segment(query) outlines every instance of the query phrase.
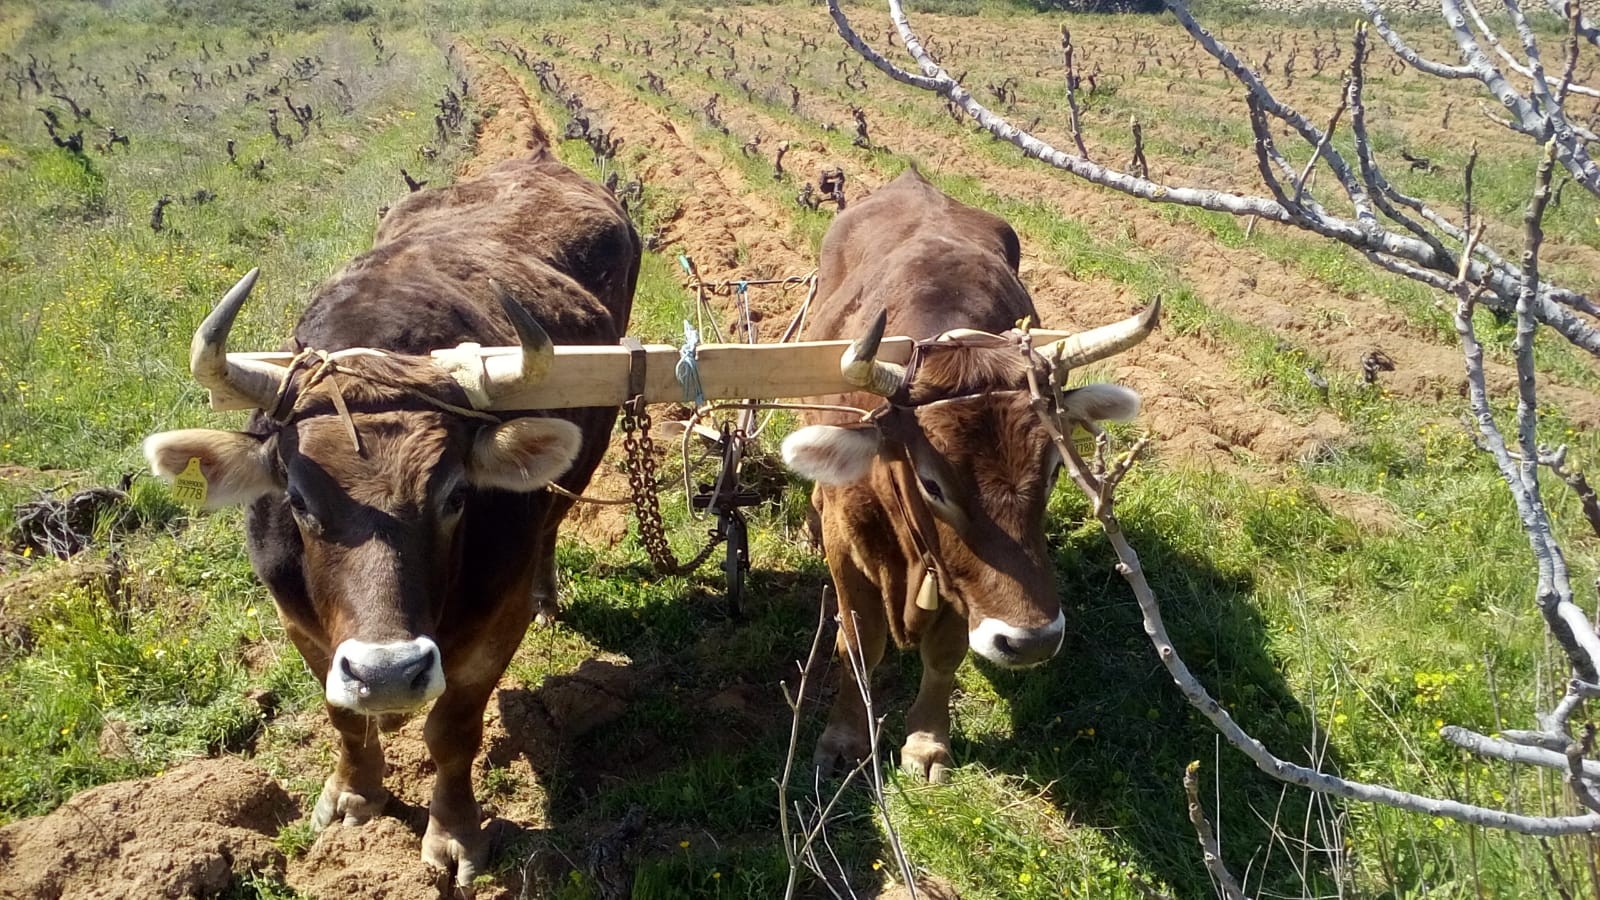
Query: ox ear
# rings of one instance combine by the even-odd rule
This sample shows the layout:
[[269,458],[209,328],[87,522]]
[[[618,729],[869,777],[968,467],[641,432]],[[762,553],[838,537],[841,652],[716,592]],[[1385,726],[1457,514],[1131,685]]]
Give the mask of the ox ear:
[[573,422],[556,418],[524,417],[513,419],[495,427],[482,429],[475,439],[467,469],[469,481],[476,487],[518,492],[540,490],[566,472],[578,455],[582,441],[581,431]]
[[264,439],[258,436],[237,432],[201,429],[185,429],[154,434],[144,441],[143,451],[153,473],[170,483],[196,459],[206,484],[204,508],[213,509],[250,502],[281,489]]
[[1140,395],[1132,389],[1114,384],[1092,384],[1065,392],[1063,413],[1071,420],[1090,422],[1103,420],[1126,421],[1135,417],[1139,412],[1141,401]]
[[846,426],[814,425],[799,429],[784,440],[781,447],[782,457],[790,469],[803,477],[822,485],[844,485],[863,480],[870,471],[872,463],[879,453],[881,433],[874,423],[858,423]]

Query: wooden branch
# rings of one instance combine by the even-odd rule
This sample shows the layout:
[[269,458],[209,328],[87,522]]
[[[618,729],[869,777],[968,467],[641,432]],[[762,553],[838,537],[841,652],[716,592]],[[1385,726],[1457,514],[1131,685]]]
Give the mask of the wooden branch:
[[[1532,461],[1513,458],[1490,409],[1483,370],[1482,353],[1471,319],[1475,296],[1464,283],[1459,290],[1455,326],[1462,343],[1468,381],[1469,401],[1481,438],[1481,446],[1490,454],[1511,491],[1539,571],[1536,599],[1552,636],[1560,644],[1582,680],[1593,683],[1600,668],[1600,640],[1581,609],[1571,602],[1571,589],[1559,547],[1555,543],[1546,511],[1537,496],[1537,446],[1523,453]],[[1529,382],[1519,385],[1519,426],[1530,430],[1537,410],[1531,371],[1532,327],[1527,303],[1519,303],[1518,336],[1514,344],[1517,353],[1519,380]],[[1524,262],[1525,271],[1537,273],[1538,221],[1543,211],[1536,192],[1528,210],[1529,244]],[[1541,162],[1545,190],[1548,194],[1548,165]],[[1532,491],[1525,479],[1530,475],[1534,479]]]
[[[1525,287],[1518,300],[1516,335],[1513,343],[1518,379],[1518,442],[1523,457],[1512,471],[1502,464],[1502,471],[1512,484],[1540,573],[1536,598],[1549,626],[1582,679],[1591,683],[1600,679],[1600,640],[1586,616],[1572,601],[1572,590],[1564,555],[1556,539],[1542,499],[1538,480],[1539,450],[1536,439],[1537,405],[1533,344],[1537,322],[1532,310],[1534,287]],[[1522,263],[1524,285],[1537,285],[1539,253],[1543,239],[1542,219],[1550,197],[1550,180],[1556,153],[1556,140],[1547,142],[1544,155],[1537,169],[1534,192],[1525,215],[1525,244]]]
[[1246,900],[1246,896],[1238,881],[1226,867],[1221,857],[1220,845],[1206,816],[1198,794],[1198,777],[1199,763],[1197,759],[1186,767],[1183,782],[1188,801],[1188,813],[1190,821],[1198,837],[1207,871],[1211,876],[1220,895],[1226,900]]
[[1476,78],[1474,70],[1467,66],[1453,66],[1429,60],[1421,56],[1404,41],[1388,22],[1376,0],[1360,0],[1363,13],[1394,52],[1409,65],[1426,74],[1445,79]]
[[[1409,271],[1441,272],[1453,278],[1456,264],[1454,253],[1442,258],[1436,248],[1423,240],[1383,228],[1374,216],[1364,188],[1332,145],[1327,150],[1329,165],[1359,211],[1355,220],[1332,215],[1306,201],[1306,210],[1296,210],[1273,198],[1240,195],[1214,189],[1167,185],[1093,163],[1082,156],[1064,152],[990,111],[928,54],[907,20],[900,0],[887,0],[890,16],[906,48],[924,72],[921,80],[899,69],[897,79],[937,94],[998,138],[1013,144],[1026,154],[1090,182],[1147,201],[1176,204],[1290,224],[1357,249],[1410,263]],[[1219,60],[1233,60],[1228,70],[1243,83],[1264,111],[1289,123],[1313,146],[1321,142],[1322,132],[1276,101],[1262,83],[1225,48],[1195,23],[1181,0],[1165,0],[1199,44]],[[1589,353],[1600,356],[1600,326],[1577,317],[1557,301],[1578,296],[1574,292],[1552,285],[1540,284],[1538,313],[1540,320]],[[1521,282],[1513,266],[1491,264],[1487,256],[1472,263],[1473,282],[1487,284],[1494,294],[1485,301],[1502,313],[1510,314]],[[837,0],[828,0],[830,11],[845,40],[861,54],[873,53],[852,30]]]
[[1319,141],[1296,181],[1296,193],[1294,199],[1295,205],[1300,205],[1304,199],[1308,184],[1308,179],[1317,162],[1325,152],[1339,121],[1349,104],[1350,94],[1347,92],[1341,96],[1341,101],[1332,116]]
[[1069,122],[1072,136],[1080,156],[1086,160],[1090,158],[1082,135],[1080,111],[1077,94],[1080,82],[1076,69],[1075,50],[1069,29],[1064,24],[1061,28],[1062,37],[1061,42],[1063,53],[1065,76],[1065,91],[1069,109]]
[[[1438,731],[1442,738],[1478,756],[1494,758],[1510,762],[1526,764],[1556,770],[1568,770],[1570,762],[1564,753],[1537,747],[1532,747],[1481,734],[1456,725],[1446,725]],[[1585,778],[1600,780],[1600,761],[1586,760],[1582,764],[1582,773]]]
[[1257,161],[1258,173],[1278,204],[1284,208],[1292,211],[1295,223],[1303,222],[1305,215],[1301,212],[1302,208],[1289,198],[1274,172],[1274,159],[1281,160],[1281,156],[1277,153],[1265,113],[1251,94],[1245,96],[1254,140],[1253,147]]
[[[1464,0],[1464,7],[1493,50],[1510,69],[1531,80],[1536,92],[1548,93],[1548,88],[1561,83],[1544,75],[1542,64],[1537,63],[1539,56],[1536,48],[1527,56],[1537,64],[1531,66],[1522,64],[1506,50],[1470,0]],[[1506,4],[1512,12],[1514,20],[1521,19],[1517,27],[1526,47],[1532,31],[1522,32],[1526,21],[1519,6],[1513,2]],[[1592,97],[1600,97],[1600,91],[1586,86],[1572,84],[1570,88],[1572,92]]]
[[1582,833],[1600,833],[1600,813],[1575,816],[1527,816],[1441,798],[1434,798],[1342,778],[1284,760],[1271,753],[1261,742],[1245,731],[1199,682],[1178,653],[1164,625],[1158,602],[1143,574],[1137,554],[1127,540],[1114,514],[1096,502],[1098,491],[1071,456],[1064,456],[1070,474],[1096,508],[1096,513],[1119,560],[1118,570],[1129,584],[1139,604],[1145,628],[1160,661],[1192,707],[1202,714],[1229,743],[1250,758],[1262,772],[1280,781],[1345,798],[1374,803],[1466,823],[1527,834],[1551,836]]
[[893,64],[865,43],[854,30],[837,2],[829,2],[830,13],[841,35],[849,45],[881,71],[902,83],[937,93],[943,93],[946,86],[944,82],[937,78],[915,75]]
[[[1569,25],[1569,35],[1566,63],[1556,97],[1556,104],[1564,106],[1568,93],[1576,89],[1574,81],[1579,60],[1581,43],[1578,31],[1581,18],[1579,0],[1568,0],[1566,13]],[[1594,138],[1585,136],[1586,141]]]
[[[1044,392],[1035,367],[1029,366],[1029,382],[1034,408],[1059,451],[1069,475],[1088,501],[1118,559],[1117,570],[1129,585],[1140,608],[1144,628],[1161,662],[1191,707],[1204,716],[1228,743],[1246,755],[1269,777],[1315,791],[1487,827],[1527,834],[1548,836],[1583,833],[1600,833],[1600,812],[1577,816],[1530,816],[1439,798],[1435,798],[1338,777],[1290,762],[1275,755],[1234,720],[1221,703],[1211,696],[1184,662],[1165,627],[1158,600],[1145,577],[1136,551],[1129,543],[1114,512],[1114,494],[1103,489],[1103,482],[1084,462],[1067,430],[1051,413],[1060,407],[1059,387],[1053,401]],[[1023,354],[1031,354],[1031,339],[1024,338]]]
[[1585,758],[1593,749],[1595,738],[1595,726],[1590,723],[1585,726],[1582,742],[1573,741],[1567,750],[1568,772],[1565,780],[1568,787],[1584,807],[1592,811],[1600,812],[1600,799],[1594,792],[1592,785],[1584,778],[1583,769]]
[[1600,28],[1577,10],[1575,4],[1569,4],[1568,0],[1546,0],[1547,4],[1553,12],[1563,16],[1571,16],[1575,33],[1596,47],[1600,47]]
[[[1532,98],[1521,95],[1484,53],[1467,25],[1460,0],[1440,0],[1446,21],[1467,65],[1473,69],[1477,78],[1512,115],[1509,125],[1512,129],[1543,142],[1554,136],[1557,141],[1557,156],[1574,180],[1593,193],[1600,195],[1600,168],[1590,156],[1583,142],[1574,132],[1559,106],[1552,104],[1542,108]],[[1536,94],[1548,95],[1548,85],[1539,66],[1536,70],[1541,74],[1534,81]],[[1514,18],[1520,17],[1520,8],[1509,2]]]

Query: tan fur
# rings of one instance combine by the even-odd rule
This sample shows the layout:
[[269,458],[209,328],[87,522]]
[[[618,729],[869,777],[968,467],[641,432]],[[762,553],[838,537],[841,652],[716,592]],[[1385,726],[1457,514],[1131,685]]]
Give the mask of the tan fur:
[[477,437],[468,467],[469,478],[475,486],[512,491],[530,491],[542,488],[566,470],[578,453],[582,435],[574,424],[559,419],[519,418],[491,430],[486,428]]

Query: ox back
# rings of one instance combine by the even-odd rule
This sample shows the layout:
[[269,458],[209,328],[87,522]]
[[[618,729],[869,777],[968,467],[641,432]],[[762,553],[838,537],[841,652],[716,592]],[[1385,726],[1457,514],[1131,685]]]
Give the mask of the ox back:
[[[929,352],[871,422],[837,412],[807,413],[808,426],[786,439],[783,452],[791,467],[814,480],[812,525],[825,550],[841,612],[839,654],[859,652],[869,674],[889,641],[919,650],[924,663],[921,688],[908,714],[902,765],[913,773],[938,780],[949,764],[949,699],[955,671],[969,648],[998,665],[1024,668],[1053,657],[1066,631],[1044,533],[1044,512],[1061,460],[1028,401],[1028,363],[1017,347],[988,345]],[[877,318],[886,317],[885,333],[925,340],[965,328],[997,335],[1038,314],[1018,275],[1020,248],[1016,233],[1003,219],[954,201],[912,169],[840,215],[824,238],[816,297],[806,338],[866,340]],[[816,754],[820,768],[849,762],[869,752],[867,717],[851,666],[843,665],[842,684]],[[1067,392],[1063,414],[1075,421],[1129,417],[1137,410],[1137,394],[1109,384]],[[885,401],[876,388],[823,401],[874,411]]]

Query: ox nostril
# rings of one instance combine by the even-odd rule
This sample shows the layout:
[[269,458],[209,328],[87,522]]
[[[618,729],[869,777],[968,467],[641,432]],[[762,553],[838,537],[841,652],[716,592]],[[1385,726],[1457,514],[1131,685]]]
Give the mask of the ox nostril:
[[985,618],[969,633],[969,645],[977,653],[996,664],[1014,668],[1034,666],[1044,662],[1054,656],[1059,649],[1065,632],[1064,616],[1059,613],[1053,621],[1042,627],[1017,627],[997,618]]
[[429,648],[414,664],[411,669],[410,687],[414,690],[420,692],[426,690],[436,666],[437,652],[436,648]]
[[430,638],[420,637],[409,641],[371,644],[356,640],[343,641],[335,654],[334,665],[326,684],[326,698],[332,705],[367,713],[409,710],[440,695],[445,688],[439,648]]

